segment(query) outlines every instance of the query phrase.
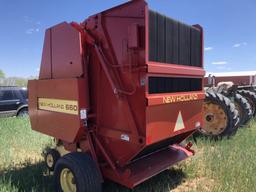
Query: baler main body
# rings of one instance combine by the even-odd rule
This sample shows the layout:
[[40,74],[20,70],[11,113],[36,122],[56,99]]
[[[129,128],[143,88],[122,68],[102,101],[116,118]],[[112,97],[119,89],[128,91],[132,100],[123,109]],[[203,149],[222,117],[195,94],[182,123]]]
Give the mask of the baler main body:
[[51,136],[61,141],[68,151],[76,151],[89,152],[97,163],[103,176],[131,188],[193,154],[191,149],[178,145],[203,124],[202,111],[202,106],[204,98],[203,83],[204,74],[202,53],[203,49],[203,35],[202,28],[198,25],[190,26],[164,16],[149,9],[145,1],[140,0],[130,2],[90,17],[80,24],[74,23],[62,23],[47,30],[46,33],[39,79],[29,82],[29,110],[32,127],[35,130]]

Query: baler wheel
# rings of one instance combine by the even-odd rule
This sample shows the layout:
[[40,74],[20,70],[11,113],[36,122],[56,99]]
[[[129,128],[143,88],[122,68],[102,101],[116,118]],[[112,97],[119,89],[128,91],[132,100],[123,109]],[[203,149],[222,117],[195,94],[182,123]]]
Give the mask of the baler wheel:
[[100,192],[102,191],[101,182],[101,177],[98,169],[95,162],[93,160],[88,154],[75,152],[77,153],[70,153],[60,158],[57,163],[56,166],[54,173],[55,181],[55,191],[60,192]]
[[252,110],[251,106],[247,100],[247,99],[243,97],[243,96],[239,94],[235,94],[234,100],[234,104],[235,104],[237,111],[238,109],[240,119],[239,124],[241,126],[245,124],[249,121],[252,116]]
[[219,139],[225,136],[230,136],[235,134],[237,130],[239,119],[238,112],[235,108],[235,106],[231,101],[231,100],[224,96],[218,93],[212,92],[206,92],[206,98],[203,105],[205,122],[205,126],[198,130],[202,133],[201,134],[209,137],[213,139]]
[[247,99],[247,100],[251,106],[252,110],[252,113],[255,118],[256,114],[256,93],[252,92],[253,91],[243,90],[239,90],[238,93],[240,94]]
[[50,149],[46,152],[45,157],[45,162],[47,167],[49,171],[54,171],[54,170],[56,163],[60,157],[60,153],[56,150],[54,149]]

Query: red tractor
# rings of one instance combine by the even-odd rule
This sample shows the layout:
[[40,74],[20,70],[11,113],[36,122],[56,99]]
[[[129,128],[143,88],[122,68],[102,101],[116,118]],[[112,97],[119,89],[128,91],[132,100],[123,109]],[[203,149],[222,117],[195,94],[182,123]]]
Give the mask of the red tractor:
[[33,130],[41,132],[54,138],[57,146],[47,152],[46,161],[49,170],[54,171],[56,191],[98,192],[102,190],[101,184],[106,178],[130,188],[132,188],[164,170],[194,154],[190,143],[184,146],[180,144],[203,125],[203,104],[205,97],[203,82],[205,72],[203,68],[203,29],[198,25],[191,26],[167,17],[149,9],[147,3],[143,0],[135,0],[94,15],[80,23],[61,23],[46,30],[39,80],[29,81],[29,114]]

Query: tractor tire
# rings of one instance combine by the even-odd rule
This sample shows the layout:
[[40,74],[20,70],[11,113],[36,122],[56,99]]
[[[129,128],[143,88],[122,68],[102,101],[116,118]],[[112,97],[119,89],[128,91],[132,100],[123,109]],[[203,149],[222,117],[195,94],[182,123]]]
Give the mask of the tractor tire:
[[206,92],[206,96],[203,108],[204,110],[205,126],[198,130],[201,134],[215,140],[222,139],[223,137],[227,137],[231,136],[235,134],[237,130],[239,121],[239,114],[234,105],[229,98],[226,97],[221,94],[217,93],[210,91],[212,92]]
[[66,155],[65,155],[58,160],[54,171],[55,185],[55,191],[58,192],[74,192],[72,191],[79,192],[102,192],[101,176],[96,164],[93,160],[88,154],[75,152],[76,153],[70,153]]
[[255,117],[256,115],[256,93],[252,92],[253,91],[243,90],[239,90],[238,93],[247,99],[247,100],[251,106],[253,117]]
[[47,167],[49,171],[54,171],[54,169],[56,165],[57,162],[61,156],[59,152],[55,149],[50,149],[46,151],[45,158],[45,162]]
[[239,124],[240,126],[244,125],[251,119],[252,115],[252,110],[251,106],[247,100],[247,99],[243,97],[243,96],[239,94],[235,94],[234,101],[235,106],[239,113],[240,121],[239,119]]

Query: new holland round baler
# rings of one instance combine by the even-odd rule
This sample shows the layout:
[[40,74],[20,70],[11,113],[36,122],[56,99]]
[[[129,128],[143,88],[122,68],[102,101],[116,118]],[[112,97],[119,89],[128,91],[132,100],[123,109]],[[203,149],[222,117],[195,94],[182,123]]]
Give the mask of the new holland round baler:
[[194,154],[190,143],[184,147],[181,143],[203,125],[203,101],[205,97],[203,86],[203,78],[205,74],[203,67],[203,31],[199,25],[190,26],[167,17],[149,9],[147,3],[142,0],[135,0],[92,16],[81,23],[61,23],[46,30],[39,80],[29,81],[29,111],[32,129],[55,138],[57,148],[51,150],[46,157],[47,166],[55,173],[56,191],[101,191],[101,183],[106,178],[130,188],[132,188],[162,171]]

